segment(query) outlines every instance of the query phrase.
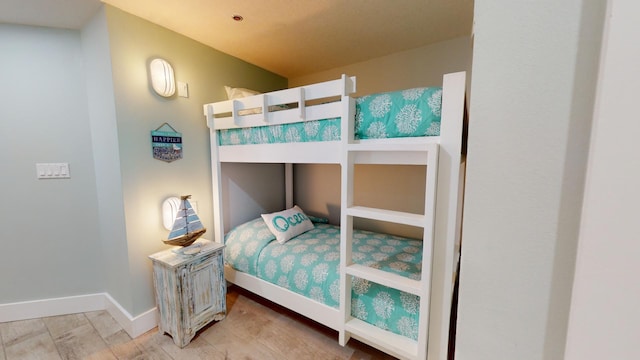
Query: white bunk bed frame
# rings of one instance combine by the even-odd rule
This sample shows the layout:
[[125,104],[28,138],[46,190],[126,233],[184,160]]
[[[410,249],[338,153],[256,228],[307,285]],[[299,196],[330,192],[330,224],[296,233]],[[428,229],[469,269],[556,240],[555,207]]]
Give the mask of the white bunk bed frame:
[[[355,92],[355,78],[342,75],[341,79],[232,100],[204,105],[204,112],[210,129],[215,242],[224,242],[221,166],[221,162],[272,163],[285,163],[286,199],[287,208],[293,206],[292,163],[332,163],[341,165],[341,252],[340,267],[341,277],[340,308],[335,309],[227,266],[224,274],[228,281],[307,317],[339,332],[339,344],[344,345],[352,337],[399,358],[406,359],[447,359],[449,329],[454,280],[459,253],[464,167],[462,145],[466,73],[444,74],[441,119],[441,134],[437,137],[404,138],[377,140],[354,140],[354,124],[355,100],[349,95]],[[413,280],[397,275],[351,263],[351,239],[354,216],[415,226],[423,228],[423,259],[421,280]],[[424,215],[353,206],[353,174],[354,164],[378,164],[427,165],[425,209]],[[351,303],[351,276],[345,275],[352,275],[420,296],[419,332],[417,341],[381,329],[352,317],[350,313]],[[341,141],[219,146],[218,129],[271,125],[330,118],[341,117]],[[305,106],[305,102],[339,96],[341,101]],[[263,111],[273,106],[296,103],[297,107],[276,111]],[[260,108],[263,113],[240,115],[241,110]]]

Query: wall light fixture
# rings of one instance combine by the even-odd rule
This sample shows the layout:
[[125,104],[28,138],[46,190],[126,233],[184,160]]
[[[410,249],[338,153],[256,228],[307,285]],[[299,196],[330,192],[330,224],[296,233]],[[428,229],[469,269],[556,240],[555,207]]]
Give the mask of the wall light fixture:
[[174,72],[172,67],[166,60],[159,58],[151,60],[149,67],[152,86],[155,92],[159,95],[165,97],[171,97],[175,92],[175,85]]
[[165,199],[162,205],[163,223],[164,227],[168,230],[172,229],[173,225],[180,207],[180,198],[176,197],[170,197]]

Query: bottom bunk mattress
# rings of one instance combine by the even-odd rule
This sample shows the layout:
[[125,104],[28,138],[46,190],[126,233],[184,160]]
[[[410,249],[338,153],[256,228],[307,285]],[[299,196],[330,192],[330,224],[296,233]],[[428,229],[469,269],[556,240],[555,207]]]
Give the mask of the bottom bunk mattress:
[[[334,308],[338,308],[340,301],[340,280],[339,276],[340,256],[340,228],[333,225],[317,223],[313,229],[295,237],[283,244],[278,243],[261,217],[236,227],[225,236],[225,262],[235,269],[252,275]],[[416,340],[418,333],[419,297],[358,278],[354,278],[352,284],[352,316],[386,330]],[[353,262],[402,275],[416,280],[420,279],[422,256],[422,241],[354,229],[352,254]]]

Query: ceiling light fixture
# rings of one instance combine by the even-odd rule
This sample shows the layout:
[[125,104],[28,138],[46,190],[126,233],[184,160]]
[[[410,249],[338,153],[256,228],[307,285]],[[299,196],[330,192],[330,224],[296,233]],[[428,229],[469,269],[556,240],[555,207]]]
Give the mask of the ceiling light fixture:
[[233,14],[232,19],[239,22],[243,20],[243,17],[240,15],[234,15]]

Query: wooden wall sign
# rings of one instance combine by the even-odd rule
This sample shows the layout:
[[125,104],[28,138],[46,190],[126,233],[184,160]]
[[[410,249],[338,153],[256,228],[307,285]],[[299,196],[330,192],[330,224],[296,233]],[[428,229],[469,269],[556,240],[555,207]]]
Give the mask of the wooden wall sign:
[[153,158],[167,162],[171,162],[182,158],[182,137],[181,133],[176,132],[174,128],[167,123],[165,123],[151,133]]

